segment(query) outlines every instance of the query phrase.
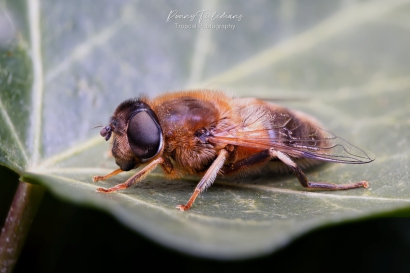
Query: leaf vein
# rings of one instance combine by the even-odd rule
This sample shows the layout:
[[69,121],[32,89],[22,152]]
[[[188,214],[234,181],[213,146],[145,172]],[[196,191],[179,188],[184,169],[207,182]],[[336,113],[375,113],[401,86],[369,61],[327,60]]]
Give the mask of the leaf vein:
[[3,105],[1,99],[0,102],[0,109],[1,113],[5,120],[8,127],[9,127],[11,134],[12,132],[13,137],[17,142],[17,144],[23,156],[25,161],[24,163],[28,163],[28,157],[27,152],[22,143],[21,140],[18,135],[16,129],[13,124],[8,114]]
[[27,0],[28,8],[28,17],[30,32],[31,51],[33,71],[32,100],[33,105],[32,118],[32,137],[33,141],[32,152],[32,160],[31,165],[36,165],[40,155],[41,143],[42,112],[43,96],[44,87],[43,84],[43,72],[41,48],[40,27],[40,5],[38,0]]
[[47,74],[45,78],[45,82],[48,83],[52,80],[57,76],[68,68],[74,63],[78,61],[83,60],[86,56],[92,52],[93,48],[100,45],[105,43],[108,40],[114,35],[128,22],[128,17],[120,17],[120,19],[94,35],[80,44],[63,60],[55,67],[51,69]]

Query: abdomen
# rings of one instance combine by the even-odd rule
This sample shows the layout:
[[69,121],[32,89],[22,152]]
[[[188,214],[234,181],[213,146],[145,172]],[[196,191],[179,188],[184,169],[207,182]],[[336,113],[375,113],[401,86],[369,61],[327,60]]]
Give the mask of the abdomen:
[[[314,118],[304,113],[288,109],[265,101],[252,98],[241,98],[235,100],[236,108],[243,121],[244,131],[250,132],[255,131],[256,138],[268,139],[274,144],[279,144],[284,147],[281,151],[288,155],[302,168],[307,168],[314,165],[320,164],[322,161],[311,159],[303,158],[291,152],[296,147],[302,147],[307,146],[320,148],[321,145],[325,145],[323,133],[320,123]],[[270,171],[283,172],[289,170],[287,166],[275,158],[268,163]],[[249,147],[238,147],[238,159],[241,159],[261,151],[263,149],[253,149]],[[252,133],[248,133],[248,134],[252,139]]]

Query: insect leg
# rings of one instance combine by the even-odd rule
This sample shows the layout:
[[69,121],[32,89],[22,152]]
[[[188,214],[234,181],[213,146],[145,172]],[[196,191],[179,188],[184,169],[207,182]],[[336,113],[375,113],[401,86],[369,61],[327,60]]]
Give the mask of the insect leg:
[[262,165],[265,163],[269,162],[272,158],[272,156],[269,150],[263,150],[263,151],[238,161],[230,164],[224,165],[221,172],[225,175],[234,173],[242,170],[246,170],[249,166]]
[[176,208],[180,209],[181,211],[185,211],[189,209],[193,204],[197,196],[207,188],[211,186],[215,179],[219,171],[223,165],[225,161],[227,155],[227,151],[223,149],[221,149],[219,154],[215,161],[212,164],[200,181],[194,191],[187,203],[184,205],[178,205]]
[[160,165],[165,174],[166,174],[167,178],[171,179],[175,179],[180,177],[180,173],[175,169],[173,164],[168,157],[163,157],[163,163]]
[[310,188],[328,190],[344,190],[358,188],[368,188],[369,186],[367,181],[361,181],[353,183],[345,184],[336,184],[324,182],[317,182],[309,181],[301,169],[297,165],[294,161],[285,154],[279,151],[273,149],[269,149],[273,157],[276,157],[293,170],[299,181],[303,187]]
[[93,178],[93,182],[97,182],[103,180],[105,180],[122,172],[123,172],[120,168],[104,176],[94,176]]
[[157,158],[151,162],[140,171],[131,177],[125,182],[117,185],[113,187],[107,189],[103,188],[98,188],[97,191],[107,193],[123,189],[125,189],[138,182],[145,178],[157,165],[163,162],[163,158]]

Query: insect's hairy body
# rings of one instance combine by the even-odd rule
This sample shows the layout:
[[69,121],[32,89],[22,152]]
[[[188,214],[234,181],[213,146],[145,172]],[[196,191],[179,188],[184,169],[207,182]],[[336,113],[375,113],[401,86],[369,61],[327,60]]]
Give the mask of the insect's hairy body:
[[[206,171],[215,159],[219,150],[224,149],[230,144],[229,154],[225,162],[226,166],[260,152],[262,148],[253,148],[251,144],[247,146],[216,142],[213,138],[218,136],[241,137],[244,132],[247,136],[262,140],[271,139],[278,143],[283,143],[285,149],[289,141],[296,141],[301,137],[307,137],[310,133],[313,139],[323,137],[311,124],[318,126],[317,120],[302,113],[292,111],[265,101],[252,98],[231,98],[221,92],[207,91],[197,92],[168,93],[151,101],[145,101],[157,114],[162,129],[165,144],[162,156],[170,159],[174,164],[179,175],[190,174],[201,174]],[[289,170],[287,165],[273,158],[277,171]],[[303,159],[303,167],[320,162],[315,160]],[[251,172],[257,169],[243,169],[228,174],[242,172]],[[224,174],[221,170],[220,174]]]
[[117,164],[120,168],[107,175],[94,177],[94,181],[104,180],[123,171],[128,171],[141,165],[145,165],[140,171],[123,183],[107,189],[99,188],[99,192],[111,192],[127,188],[143,179],[158,165],[162,168],[166,176],[171,179],[187,175],[201,175],[202,178],[186,205],[176,206],[181,210],[189,210],[198,195],[213,183],[217,175],[246,174],[252,173],[270,164],[274,171],[293,170],[302,186],[307,188],[333,190],[343,190],[363,187],[368,188],[368,181],[362,181],[346,184],[337,184],[309,181],[301,169],[322,161],[356,164],[368,163],[374,160],[371,155],[342,139],[320,128],[319,123],[313,118],[303,113],[295,111],[255,98],[232,98],[221,92],[206,90],[195,90],[164,94],[152,99],[145,97],[125,101],[118,106],[110,120],[110,124],[102,129],[100,133],[106,140],[112,139],[112,152]]

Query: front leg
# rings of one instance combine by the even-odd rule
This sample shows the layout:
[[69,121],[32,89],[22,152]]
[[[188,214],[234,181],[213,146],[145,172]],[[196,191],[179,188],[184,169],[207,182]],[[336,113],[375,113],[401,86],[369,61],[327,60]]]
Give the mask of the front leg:
[[119,190],[125,189],[142,180],[159,164],[163,163],[163,158],[158,158],[152,161],[140,171],[131,177],[125,182],[117,185],[113,187],[107,189],[103,188],[98,188],[97,191],[102,192],[108,193]]
[[102,176],[94,176],[93,178],[93,182],[97,182],[100,181],[105,180],[122,172],[123,172],[120,168],[106,175]]

